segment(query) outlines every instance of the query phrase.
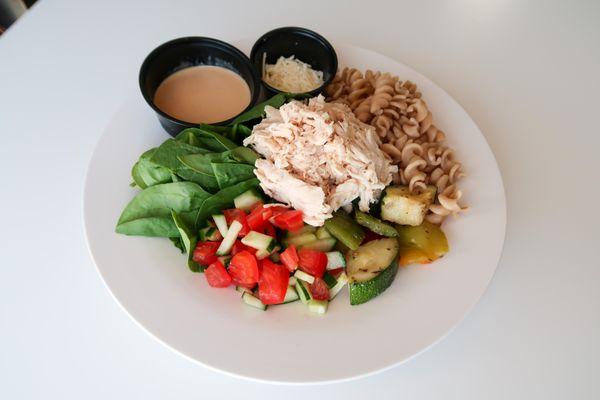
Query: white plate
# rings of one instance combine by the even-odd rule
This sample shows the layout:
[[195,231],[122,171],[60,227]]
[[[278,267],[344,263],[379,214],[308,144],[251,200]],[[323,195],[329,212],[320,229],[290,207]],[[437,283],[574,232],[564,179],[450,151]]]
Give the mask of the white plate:
[[369,303],[351,307],[346,290],[332,302],[326,316],[311,315],[301,303],[270,307],[266,313],[241,304],[240,294],[233,290],[208,288],[204,275],[190,273],[185,258],[167,239],[122,236],[113,232],[121,211],[138,190],[130,187],[130,168],[141,153],[167,138],[151,109],[137,95],[126,102],[110,123],[98,144],[90,163],[84,193],[84,211],[85,229],[91,254],[107,286],[129,315],[162,343],[207,367],[237,376],[256,380],[284,383],[312,383],[345,380],[374,373],[406,361],[438,341],[460,322],[483,294],[495,271],[501,252],[505,235],[506,209],[502,179],[493,155],[481,132],[460,105],[431,81],[403,64],[371,51],[350,46],[337,45],[340,64],[389,72],[417,83],[432,111],[436,125],[447,133],[448,141],[469,173],[461,184],[471,211],[444,224],[451,250],[445,258],[428,266],[413,266],[401,269],[393,285],[383,294]]

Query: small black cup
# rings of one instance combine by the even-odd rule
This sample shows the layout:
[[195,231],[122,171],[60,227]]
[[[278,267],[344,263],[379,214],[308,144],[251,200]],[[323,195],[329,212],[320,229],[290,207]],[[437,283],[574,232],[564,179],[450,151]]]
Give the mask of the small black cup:
[[[250,59],[254,67],[261,78],[263,73],[263,56],[266,52],[266,63],[274,64],[280,56],[289,57],[293,55],[297,59],[310,65],[314,70],[323,71],[324,84],[306,94],[314,96],[323,91],[326,86],[331,82],[337,73],[338,61],[336,53],[333,47],[324,37],[313,31],[304,28],[294,27],[282,27],[266,33],[258,39],[251,50]],[[261,80],[266,89],[273,94],[282,92]]]
[[[196,124],[180,120],[165,113],[156,107],[153,101],[156,90],[162,81],[171,74],[185,68],[200,65],[213,65],[227,68],[235,72],[245,80],[251,90],[251,102],[243,112],[255,105],[260,95],[261,81],[247,56],[235,47],[222,41],[205,37],[184,37],[167,42],[154,49],[145,59],[140,69],[139,78],[140,89],[145,100],[156,113],[163,128],[170,134],[174,136],[185,128],[197,126]],[[216,124],[225,125],[232,121],[235,117]]]

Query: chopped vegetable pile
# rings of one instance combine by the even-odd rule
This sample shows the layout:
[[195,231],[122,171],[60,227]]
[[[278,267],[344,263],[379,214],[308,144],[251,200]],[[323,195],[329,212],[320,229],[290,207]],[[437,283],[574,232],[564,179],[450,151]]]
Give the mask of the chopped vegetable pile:
[[429,186],[424,193],[412,194],[402,186],[390,186],[367,214],[348,204],[348,212],[339,210],[320,227],[304,224],[303,212],[275,202],[264,194],[254,173],[254,164],[258,156],[253,150],[239,145],[252,131],[247,125],[263,115],[265,104],[278,107],[291,97],[280,94],[241,115],[229,127],[202,125],[184,130],[177,136],[142,154],[132,169],[133,184],[141,189],[123,210],[116,227],[118,233],[129,235],[165,237],[188,256],[188,266],[194,272],[203,272],[209,286],[216,288],[235,287],[245,304],[264,311],[268,306],[300,301],[313,313],[324,314],[330,302],[347,285],[349,289],[350,305],[361,304],[371,300],[387,289],[393,282],[399,265],[430,263],[448,253],[448,243],[441,228],[423,220],[424,213],[435,196],[435,189]]

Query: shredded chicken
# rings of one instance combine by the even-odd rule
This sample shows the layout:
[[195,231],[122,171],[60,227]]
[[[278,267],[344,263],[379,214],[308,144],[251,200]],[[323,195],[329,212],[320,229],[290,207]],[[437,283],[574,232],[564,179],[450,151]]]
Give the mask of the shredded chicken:
[[379,149],[380,141],[372,127],[359,121],[347,106],[339,103],[325,103],[323,96],[309,99],[308,104],[294,100],[278,109],[266,107],[266,118],[254,127],[252,134],[244,141],[244,145],[250,145],[265,158],[257,160],[255,172],[266,194],[303,212],[305,223],[320,227],[334,211],[358,198],[361,211],[368,211],[370,204],[378,199],[383,189],[391,182],[393,173],[397,172],[397,167],[392,165],[389,157]]

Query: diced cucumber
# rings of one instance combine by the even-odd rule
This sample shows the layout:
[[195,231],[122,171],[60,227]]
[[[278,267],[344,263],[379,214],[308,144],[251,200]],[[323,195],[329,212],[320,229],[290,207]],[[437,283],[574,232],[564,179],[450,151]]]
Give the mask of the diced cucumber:
[[347,214],[338,211],[333,216],[333,217],[325,221],[325,226],[331,235],[337,239],[349,248],[355,250],[358,248],[364,239],[365,235],[363,229],[351,218]]
[[271,251],[265,250],[259,250],[255,253],[255,257],[259,260],[262,260],[272,255],[272,253],[280,250],[280,248],[281,247],[277,246]]
[[210,226],[200,229],[199,234],[199,240],[204,242],[205,241],[217,241],[222,239],[222,236],[217,228]]
[[292,276],[290,276],[289,279],[289,285],[291,286],[295,286],[295,285],[297,281],[296,277]]
[[327,310],[328,305],[328,301],[324,300],[317,300],[311,299],[313,300],[309,300],[307,304],[308,306],[309,311],[319,314],[325,314]]
[[351,305],[355,305],[364,303],[379,295],[389,287],[395,278],[398,268],[397,258],[399,250],[399,245],[397,239],[393,238],[386,238],[372,241],[361,246],[357,250],[351,251],[348,255],[348,261],[346,269],[348,275],[349,283],[350,301]]
[[331,288],[337,284],[337,279],[332,275],[326,271],[325,272],[322,279],[323,279],[329,288]]
[[234,198],[234,202],[235,208],[240,209],[246,211],[250,210],[256,204],[263,201],[263,198],[260,192],[257,189],[253,188],[245,192]]
[[295,287],[298,295],[300,299],[303,304],[307,304],[312,298],[306,282],[304,282],[301,280],[297,280]]
[[329,238],[333,237],[331,235],[325,227],[326,226],[320,226],[315,233],[317,239],[322,239]]
[[276,245],[276,241],[273,237],[254,231],[250,231],[246,236],[241,239],[241,242],[245,245],[253,248],[259,250],[264,250],[270,253]]
[[343,268],[346,266],[346,262],[344,257],[342,253],[338,251],[334,251],[326,253],[327,257],[328,260],[326,269],[329,270],[333,270],[341,268]]
[[216,253],[218,256],[223,255],[227,255],[232,248],[236,240],[238,235],[242,228],[242,224],[238,221],[234,220],[228,230],[227,235],[223,239]]
[[249,293],[252,294],[252,291],[249,289],[245,287],[241,286],[236,286],[236,291],[237,291],[243,294],[245,293]]
[[323,252],[327,252],[333,249],[336,243],[336,238],[323,238],[325,239],[320,239],[303,244],[298,246],[299,249],[308,249],[315,250]]
[[273,262],[278,263],[280,262],[280,254],[277,252],[271,253],[269,257]]
[[248,292],[244,292],[242,296],[244,303],[252,307],[262,310],[266,310],[267,306],[260,301],[261,300]]
[[300,236],[306,233],[315,233],[317,229],[313,226],[305,224],[302,228],[296,231],[287,233],[286,236],[288,238]]
[[307,232],[307,233],[302,234],[297,236],[287,237],[283,240],[287,246],[291,245],[295,245],[297,247],[304,245],[304,244],[312,242],[317,240],[317,239],[314,233]]
[[271,253],[265,250],[260,250],[255,253],[255,258],[256,256],[257,260],[262,260],[268,257],[269,257],[270,254]]
[[289,285],[287,290],[282,304],[284,304],[292,302],[299,300],[299,296],[296,290],[293,286]]
[[217,214],[219,215],[212,215],[212,217],[214,221],[217,228],[221,234],[223,238],[227,235],[228,231],[228,227],[225,216],[221,214]]
[[330,300],[334,298],[343,288],[348,282],[348,278],[346,274],[344,273],[343,273],[338,276],[336,284],[332,287],[331,287],[329,291],[330,295],[329,296]]
[[225,256],[221,256],[217,257],[220,262],[227,268],[231,260],[232,256],[231,255],[227,255]]
[[390,224],[386,223],[379,219],[361,211],[357,210],[354,215],[357,223],[380,235],[388,237],[397,237],[398,233],[394,227]]
[[310,283],[308,284],[312,284],[313,283],[315,279],[312,275],[305,273],[305,272],[298,269],[294,274],[294,276],[298,279]]

